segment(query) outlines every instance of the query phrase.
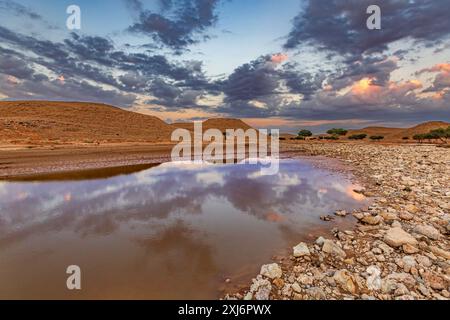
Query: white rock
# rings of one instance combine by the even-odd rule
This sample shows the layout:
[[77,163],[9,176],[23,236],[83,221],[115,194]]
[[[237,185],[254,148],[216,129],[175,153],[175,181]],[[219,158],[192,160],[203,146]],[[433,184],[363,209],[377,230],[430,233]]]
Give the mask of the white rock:
[[297,246],[293,247],[293,253],[294,257],[296,257],[309,256],[310,254],[309,248],[308,248],[307,244],[303,243],[299,243]]
[[280,278],[282,275],[282,270],[278,264],[277,263],[273,263],[271,264],[267,264],[262,266],[261,269],[260,274],[267,277],[271,279]]
[[266,279],[258,278],[253,280],[253,283],[250,288],[250,292],[254,294],[254,298],[257,300],[269,300],[270,294],[272,287],[271,282]]
[[324,238],[320,236],[319,239],[318,237],[315,243],[320,246],[322,246],[325,240]]
[[382,282],[380,277],[381,273],[380,269],[376,266],[372,265],[367,268],[366,271],[369,275],[369,276],[366,281],[366,284],[369,290],[374,290],[376,291],[381,289]]

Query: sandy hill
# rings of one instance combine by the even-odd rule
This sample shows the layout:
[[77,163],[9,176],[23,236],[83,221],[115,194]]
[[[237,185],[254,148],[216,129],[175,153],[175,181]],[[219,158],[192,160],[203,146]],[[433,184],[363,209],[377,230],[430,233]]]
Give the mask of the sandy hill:
[[[207,120],[202,123],[203,130],[205,130],[213,128],[221,130],[223,133],[227,129],[241,129],[245,130],[253,128],[241,120],[237,119],[225,118],[213,118]],[[187,122],[183,123],[177,123],[171,124],[178,128],[183,128],[192,131],[194,130],[194,124],[191,122]]]
[[394,134],[389,138],[394,139],[401,139],[404,137],[408,137],[411,139],[414,135],[419,134],[428,133],[429,131],[441,128],[446,128],[450,126],[450,123],[445,122],[441,121],[430,121],[432,122],[428,122],[420,124],[411,128],[405,129],[399,133]]
[[351,130],[347,133],[347,137],[348,136],[355,134],[367,134],[368,136],[377,135],[389,136],[403,131],[405,129],[398,128],[378,127],[366,127],[366,128]]
[[38,101],[18,101],[10,102],[0,101],[0,142],[5,143],[53,144],[62,143],[86,143],[109,142],[152,142],[169,141],[171,133],[173,128],[157,117],[132,112],[108,105],[92,103]]
[[368,137],[378,135],[384,136],[386,141],[393,141],[402,140],[403,137],[407,137],[412,140],[413,135],[427,133],[432,130],[440,128],[447,128],[450,124],[442,121],[433,121],[420,124],[411,128],[399,128],[377,127],[368,127],[361,129],[349,130],[346,136],[347,137],[354,134],[367,134]]

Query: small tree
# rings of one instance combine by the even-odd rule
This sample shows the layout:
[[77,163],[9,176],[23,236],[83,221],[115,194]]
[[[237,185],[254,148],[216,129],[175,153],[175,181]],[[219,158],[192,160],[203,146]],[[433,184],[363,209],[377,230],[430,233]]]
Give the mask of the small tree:
[[312,136],[313,135],[311,131],[303,129],[299,131],[298,134],[299,137],[303,137],[303,138]]
[[374,141],[379,141],[384,139],[384,136],[378,135],[374,135],[376,136],[370,136],[370,139]]
[[349,131],[341,128],[333,128],[329,130],[328,129],[327,133],[334,136],[334,135],[343,136],[347,134],[348,132]]
[[443,142],[445,143],[450,136],[450,127],[446,128],[447,129],[441,128],[429,131],[428,137],[432,138],[433,139],[439,139]]
[[413,139],[416,140],[420,143],[422,143],[425,138],[425,135],[423,134],[417,134],[413,136]]

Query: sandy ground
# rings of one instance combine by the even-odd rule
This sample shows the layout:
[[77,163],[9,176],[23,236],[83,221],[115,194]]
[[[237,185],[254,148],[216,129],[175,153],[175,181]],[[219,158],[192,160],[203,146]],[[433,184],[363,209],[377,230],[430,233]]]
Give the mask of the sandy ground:
[[73,147],[69,146],[57,148],[48,148],[44,147],[40,148],[0,148],[0,180],[15,178],[39,174],[72,171],[101,168],[120,167],[125,166],[165,162],[170,160],[170,151],[174,145],[168,144],[109,144],[111,145],[91,146],[83,146]]

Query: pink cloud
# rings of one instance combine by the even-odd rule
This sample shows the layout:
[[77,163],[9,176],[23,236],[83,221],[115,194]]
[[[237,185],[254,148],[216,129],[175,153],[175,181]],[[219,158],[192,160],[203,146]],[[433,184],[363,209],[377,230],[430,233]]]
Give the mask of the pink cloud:
[[287,59],[288,61],[288,55],[283,53],[279,53],[271,56],[271,62],[277,64],[279,64],[285,62]]

